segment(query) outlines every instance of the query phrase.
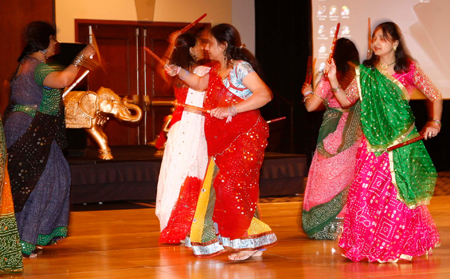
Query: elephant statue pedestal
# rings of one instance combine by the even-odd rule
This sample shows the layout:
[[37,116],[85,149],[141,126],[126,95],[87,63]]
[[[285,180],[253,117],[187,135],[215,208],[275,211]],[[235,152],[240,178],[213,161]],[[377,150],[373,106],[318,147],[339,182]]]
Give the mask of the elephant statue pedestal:
[[[109,116],[112,115],[118,119],[123,121],[134,122],[138,122],[142,117],[142,110],[136,105],[128,103],[127,97],[121,98],[110,89],[101,87],[97,92],[89,91],[73,91],[68,93],[64,99],[66,128],[83,128],[89,134],[99,147],[99,158],[105,160],[109,160],[113,159],[108,143],[108,138],[101,127],[109,120]],[[134,111],[135,115],[131,114],[130,110]]]

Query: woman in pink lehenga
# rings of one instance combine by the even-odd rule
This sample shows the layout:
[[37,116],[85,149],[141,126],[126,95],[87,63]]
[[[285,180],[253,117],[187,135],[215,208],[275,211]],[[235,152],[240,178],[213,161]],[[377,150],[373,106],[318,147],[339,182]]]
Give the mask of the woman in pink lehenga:
[[392,21],[378,25],[373,34],[373,56],[359,67],[357,76],[346,90],[347,95],[341,90],[335,76],[336,71],[334,63],[328,64],[330,84],[338,91],[334,94],[341,104],[346,106],[361,99],[361,122],[364,138],[358,151],[356,177],[350,189],[347,204],[348,210],[345,216],[344,229],[339,245],[344,251],[344,256],[354,261],[366,259],[371,262],[394,262],[400,259],[410,260],[415,256],[420,256],[428,253],[440,244],[439,234],[427,207],[433,193],[437,175],[435,168],[421,140],[391,151],[386,151],[389,147],[419,136],[414,124],[414,118],[409,103],[410,96],[417,87],[433,103],[432,120],[426,123],[422,131],[426,139],[438,135],[441,126],[442,102],[441,94],[418,65],[405,52],[398,27]]
[[[322,124],[320,128],[317,148],[311,163],[304,197],[302,217],[302,223],[304,231],[310,238],[321,239],[336,239],[342,231],[348,191],[354,177],[356,154],[359,146],[362,133],[360,126],[360,108],[358,103],[350,108],[343,108],[332,94],[330,84],[327,78],[323,77],[313,93],[309,84],[304,85],[302,92],[305,96],[304,100],[306,109],[311,112],[325,106]],[[336,44],[334,58],[336,62],[340,82],[345,89],[355,76],[355,66],[359,64],[359,55],[354,43],[345,38],[340,38]]]

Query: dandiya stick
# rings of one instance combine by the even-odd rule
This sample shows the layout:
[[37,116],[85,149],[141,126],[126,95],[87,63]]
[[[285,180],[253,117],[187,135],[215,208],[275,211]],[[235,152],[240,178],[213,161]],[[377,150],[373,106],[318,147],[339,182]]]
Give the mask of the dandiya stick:
[[63,92],[62,97],[63,98],[77,85],[80,81],[84,79],[90,71],[88,70],[86,70],[74,83]]
[[159,58],[156,54],[146,47],[143,47],[146,52],[150,55],[161,64],[164,65],[166,65],[166,63]]
[[305,80],[306,81],[304,82],[309,84],[309,80],[311,75],[312,75],[312,56],[308,56],[307,67]]
[[316,58],[314,58],[311,70],[311,73],[307,82],[309,84],[311,84],[313,76],[314,76],[314,71],[316,62]]
[[392,146],[387,149],[387,151],[391,151],[413,143],[421,140],[424,139],[425,135],[421,135],[421,136],[414,138],[402,143]]
[[368,47],[367,54],[366,58],[369,59],[371,58],[372,52],[372,42],[371,25],[371,21],[369,16],[368,21]]
[[[336,27],[335,35],[334,36],[330,51],[330,53],[329,57],[327,61],[329,64],[332,61],[335,49],[335,47],[337,40],[338,35],[340,27],[340,23],[338,23]],[[328,71],[325,71],[324,74],[325,77],[327,77]]]
[[180,106],[186,108],[199,111],[207,113],[210,113],[211,111],[207,109],[191,105],[180,103],[179,103],[176,101],[174,101],[174,105],[176,106]]
[[180,30],[181,34],[185,33],[186,32],[191,28],[201,21],[203,18],[207,16],[207,13],[204,14],[198,18],[198,19],[184,27],[184,28]]
[[268,124],[279,121],[284,120],[287,118],[284,116],[282,117],[281,117],[270,120],[267,121]]

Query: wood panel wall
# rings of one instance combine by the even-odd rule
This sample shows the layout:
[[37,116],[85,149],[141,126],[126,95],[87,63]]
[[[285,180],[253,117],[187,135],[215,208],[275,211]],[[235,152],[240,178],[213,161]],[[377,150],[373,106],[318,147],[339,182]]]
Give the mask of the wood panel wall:
[[17,60],[24,47],[22,40],[22,32],[25,26],[30,22],[38,20],[42,20],[54,24],[54,0],[24,0],[18,1],[0,0],[0,34],[1,38],[0,49],[0,80],[1,84],[0,89],[0,113],[2,113],[7,103],[9,95],[9,81],[13,75],[17,66]]

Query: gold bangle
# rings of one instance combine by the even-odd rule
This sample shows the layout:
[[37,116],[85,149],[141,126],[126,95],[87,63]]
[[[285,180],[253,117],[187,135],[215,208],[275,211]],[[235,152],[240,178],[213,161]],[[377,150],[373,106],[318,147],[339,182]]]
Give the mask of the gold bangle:
[[337,92],[341,91],[341,88],[339,84],[336,88],[331,88],[331,90],[333,93],[337,93]]

